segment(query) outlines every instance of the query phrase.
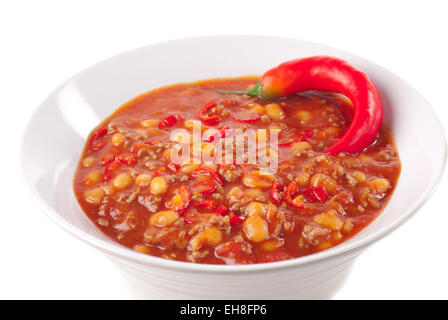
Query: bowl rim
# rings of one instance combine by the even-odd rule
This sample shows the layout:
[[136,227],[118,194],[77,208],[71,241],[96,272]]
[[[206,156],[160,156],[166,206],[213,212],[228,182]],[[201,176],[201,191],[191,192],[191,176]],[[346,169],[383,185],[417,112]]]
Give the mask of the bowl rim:
[[[297,38],[259,35],[211,35],[182,38],[159,42],[139,47],[122,52],[101,60],[76,73],[53,90],[35,109],[29,119],[22,133],[20,155],[22,178],[30,191],[39,208],[55,223],[63,229],[78,239],[104,252],[109,256],[118,256],[132,262],[155,267],[177,271],[218,273],[225,274],[275,270],[289,268],[314,263],[353,251],[357,251],[388,235],[409,219],[430,199],[440,182],[446,166],[447,156],[447,143],[442,123],[427,100],[409,83],[390,71],[371,61],[346,51],[330,46]],[[78,228],[62,217],[43,200],[32,182],[27,176],[25,158],[25,145],[30,125],[33,121],[36,115],[47,102],[69,83],[101,64],[143,49],[169,44],[194,40],[206,41],[213,38],[229,39],[240,38],[256,38],[268,40],[279,40],[298,41],[303,43],[320,47],[324,49],[332,49],[367,61],[373,66],[391,73],[399,80],[404,83],[421,96],[427,104],[428,110],[437,121],[443,134],[442,155],[442,162],[435,173],[436,177],[432,184],[414,205],[401,216],[388,225],[361,240],[342,246],[336,246],[320,252],[297,258],[275,262],[241,265],[226,265],[204,264],[170,260],[141,253],[115,243],[100,239]],[[356,234],[353,239],[357,238]]]

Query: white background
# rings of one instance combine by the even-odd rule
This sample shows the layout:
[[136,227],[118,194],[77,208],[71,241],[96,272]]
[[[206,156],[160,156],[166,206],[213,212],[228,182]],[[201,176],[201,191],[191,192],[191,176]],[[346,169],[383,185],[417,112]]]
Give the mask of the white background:
[[[100,60],[129,49],[167,40],[202,35],[225,34],[254,34],[293,37],[329,45],[363,56],[389,69],[408,81],[426,97],[444,123],[448,120],[447,94],[448,90],[448,22],[446,1],[247,1],[192,1],[0,1],[0,166],[0,195],[1,199],[0,230],[0,298],[75,298],[126,299],[131,298],[116,267],[99,253],[60,229],[38,210],[22,182],[18,158],[22,131],[36,106],[57,86],[75,73]],[[359,258],[346,284],[335,298],[342,299],[366,299],[448,298],[447,202],[448,180],[445,176],[433,197],[419,213],[401,228],[369,249]]]

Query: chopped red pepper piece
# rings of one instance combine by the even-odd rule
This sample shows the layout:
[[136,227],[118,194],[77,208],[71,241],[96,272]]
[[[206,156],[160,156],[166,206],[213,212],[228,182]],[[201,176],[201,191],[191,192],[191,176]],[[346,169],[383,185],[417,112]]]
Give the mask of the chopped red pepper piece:
[[222,205],[215,211],[215,214],[223,216],[227,215],[229,213],[229,209],[226,206]]
[[185,217],[183,217],[185,223],[187,224],[191,224],[194,222],[192,220]]
[[146,144],[140,143],[136,143],[138,144],[133,145],[130,150],[130,152],[135,153],[136,153],[141,149],[146,146],[144,145]]
[[96,143],[99,139],[106,135],[108,131],[107,130],[104,126],[102,126],[94,133],[90,141],[89,146],[90,150],[97,151],[101,149],[106,145],[103,141],[103,143]]
[[246,111],[241,111],[237,113],[233,113],[232,116],[234,120],[245,123],[253,123],[261,119],[261,114],[256,112]]
[[161,176],[161,174],[159,170],[157,170],[153,173],[152,178]]
[[106,180],[110,180],[112,177],[112,171],[118,168],[121,164],[121,162],[116,160],[115,160],[109,164],[105,169],[104,174],[104,179]]
[[304,195],[307,199],[308,200],[312,202],[325,202],[328,200],[328,196],[325,190],[321,187],[316,187],[310,186],[304,191]]
[[293,207],[297,209],[303,209],[304,207],[305,206],[301,203],[297,203],[296,201],[294,201],[293,197],[297,192],[297,186],[295,181],[292,181],[288,186],[285,192],[284,198],[287,203]]
[[229,258],[230,257],[234,257],[242,251],[243,247],[243,242],[231,241],[220,246],[216,251],[217,256]]
[[142,143],[137,143],[131,147],[130,152],[135,153],[136,153],[141,149],[148,145],[153,145],[158,144],[162,142],[161,140],[149,140]]
[[180,124],[184,123],[183,122],[183,120],[182,116],[178,115],[180,114],[176,114],[174,115],[177,120],[179,123]]
[[213,101],[208,102],[205,106],[198,111],[197,115],[199,120],[200,120],[204,123],[210,125],[214,125],[218,124],[220,120],[219,116],[209,116],[208,113],[209,110],[217,106],[217,104],[215,100],[211,100]]
[[215,206],[215,202],[212,200],[203,200],[205,201],[201,201],[193,203],[190,207],[191,208],[206,208],[210,210],[213,210]]
[[211,176],[221,185],[224,185],[224,182],[221,177],[218,173],[208,168],[204,167],[200,168],[199,168],[193,171],[191,175],[193,177],[197,177],[202,175]]
[[180,166],[171,162],[171,164],[170,162],[167,166],[167,168],[174,172],[177,172]]
[[217,188],[215,182],[211,180],[203,180],[205,181],[200,181],[196,183],[192,186],[192,191],[200,193],[202,195],[212,194],[216,189]]
[[230,220],[230,225],[234,226],[243,223],[243,220],[237,216],[235,216],[235,215],[231,217]]
[[314,135],[314,131],[309,129],[303,131],[305,132],[303,133],[306,138],[312,138]]
[[133,153],[125,153],[116,157],[117,160],[124,164],[129,165],[127,166],[132,166],[136,164],[137,160]]
[[221,99],[220,102],[221,103],[225,106],[228,107],[234,107],[238,105],[238,101],[234,99]]
[[183,120],[181,116],[177,114],[175,115],[169,115],[160,120],[159,125],[158,124],[159,129],[162,129],[173,126],[179,121],[182,122]]
[[115,159],[115,155],[106,155],[102,157],[101,161],[101,165],[108,165],[114,161]]
[[[291,136],[288,138],[283,142],[279,142],[278,145],[279,146],[283,147],[285,146],[289,146],[296,142],[307,141],[306,136],[307,138],[307,134],[306,131],[311,131],[312,134],[312,131],[310,130],[305,130],[305,131],[302,135],[298,136],[297,135]],[[309,133],[308,134],[309,136]]]
[[280,189],[280,188],[279,184],[275,183],[270,187],[270,196],[272,200],[275,204],[279,204],[281,202],[282,198],[278,190]]

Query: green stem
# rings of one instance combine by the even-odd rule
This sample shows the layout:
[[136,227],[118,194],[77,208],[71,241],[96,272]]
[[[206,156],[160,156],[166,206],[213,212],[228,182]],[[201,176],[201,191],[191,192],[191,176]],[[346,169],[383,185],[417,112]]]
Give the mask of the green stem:
[[217,92],[224,93],[243,94],[244,94],[252,96],[257,96],[261,98],[262,97],[261,94],[262,85],[260,81],[258,81],[253,88],[246,90],[216,90]]

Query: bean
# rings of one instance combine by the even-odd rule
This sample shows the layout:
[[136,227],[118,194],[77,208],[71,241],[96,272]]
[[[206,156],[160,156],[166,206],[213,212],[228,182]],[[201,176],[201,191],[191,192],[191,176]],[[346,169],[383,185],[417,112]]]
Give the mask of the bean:
[[84,193],[84,198],[88,203],[97,205],[100,204],[103,199],[105,195],[105,191],[101,188],[95,188],[90,190],[89,190]]
[[291,149],[293,153],[297,156],[300,156],[307,151],[312,150],[313,148],[311,144],[309,142],[305,141],[299,141],[301,142],[296,142],[291,145]]
[[360,183],[362,183],[366,181],[366,175],[363,173],[359,171],[356,171],[352,173],[353,177]]
[[263,251],[270,252],[271,252],[282,246],[284,242],[278,239],[271,239],[264,242],[261,247]]
[[318,215],[313,218],[313,221],[323,226],[337,231],[341,230],[344,225],[344,223],[340,218],[336,216],[336,212],[332,210],[327,213]]
[[103,180],[103,175],[101,172],[97,171],[91,171],[84,177],[83,181],[84,185],[89,186],[91,186],[98,183]]
[[262,190],[258,188],[250,188],[252,189],[248,189],[244,192],[246,196],[246,197],[252,200],[265,201],[260,199],[265,199],[265,196]]
[[337,190],[338,186],[337,182],[334,179],[327,175],[318,173],[318,174],[313,175],[311,179],[311,185],[315,187],[322,187],[328,193],[333,193]]
[[[192,137],[188,132],[184,131],[179,131],[175,133],[171,139],[173,141],[177,142],[181,144],[188,144],[191,142],[192,138]],[[186,129],[181,129],[184,130]]]
[[261,188],[267,188],[271,186],[275,179],[274,175],[268,172],[260,171],[254,171],[244,175],[242,180],[244,185],[247,187],[252,188],[258,187]]
[[200,232],[193,237],[190,241],[190,248],[194,251],[199,249],[205,244],[212,245],[210,246],[215,246],[222,242],[222,232],[218,229],[214,227],[210,227],[210,228]]
[[244,193],[242,189],[239,187],[236,186],[234,187],[228,191],[227,196],[226,196],[230,203],[232,203],[240,201],[244,197]]
[[158,195],[165,193],[167,190],[167,183],[165,179],[166,178],[160,177],[156,177],[151,180],[150,188],[152,193]]
[[155,226],[160,227],[164,227],[169,226],[175,223],[179,218],[178,214],[174,211],[170,210],[168,211],[160,211],[154,214],[150,217],[149,224]]
[[298,174],[296,178],[296,183],[301,186],[303,186],[307,185],[310,179],[310,174],[306,172],[301,172],[303,173]]
[[133,249],[136,251],[141,252],[139,253],[149,254],[151,251],[149,247],[144,245],[136,244],[138,245],[134,245]]
[[375,194],[382,194],[388,191],[390,187],[390,181],[384,178],[376,178],[374,179],[373,179],[368,182],[368,186],[371,192]]
[[87,157],[83,159],[82,163],[83,167],[88,168],[92,167],[95,163],[95,159],[91,157]]
[[344,232],[348,232],[352,231],[353,227],[353,223],[351,221],[347,220],[344,224],[343,229]]
[[138,186],[148,186],[151,180],[151,176],[148,174],[142,173],[137,176],[135,182]]
[[248,109],[252,112],[259,113],[264,113],[265,111],[265,107],[259,104],[255,103],[254,103],[250,105],[250,109]]
[[117,147],[121,146],[124,142],[124,136],[122,134],[118,133],[117,133],[113,135],[111,139],[111,143],[116,147]]
[[295,115],[296,117],[300,122],[305,123],[311,120],[312,119],[312,115],[311,112],[304,110],[299,110],[295,112]]
[[255,215],[259,215],[265,217],[266,215],[267,205],[264,204],[256,201],[252,201],[246,206],[245,211],[246,215],[248,216]]
[[215,152],[215,148],[213,144],[211,143],[203,143],[201,147],[202,149],[202,158],[205,159],[210,159],[214,156]]
[[160,120],[152,119],[147,119],[149,120],[145,120],[141,121],[140,125],[145,128],[151,128],[158,127],[159,121]]
[[268,223],[263,218],[256,214],[255,214],[248,217],[244,222],[243,228],[247,238],[256,243],[264,241],[269,235]]
[[198,164],[185,164],[181,166],[179,170],[183,173],[186,174],[190,174],[195,170],[197,169],[202,165]]
[[112,184],[116,189],[121,190],[127,188],[132,182],[132,176],[128,173],[122,173],[118,175],[113,179]]
[[265,106],[266,115],[267,114],[271,119],[276,120],[281,120],[285,118],[287,116],[286,115],[284,111],[280,105],[276,103],[272,103]]

